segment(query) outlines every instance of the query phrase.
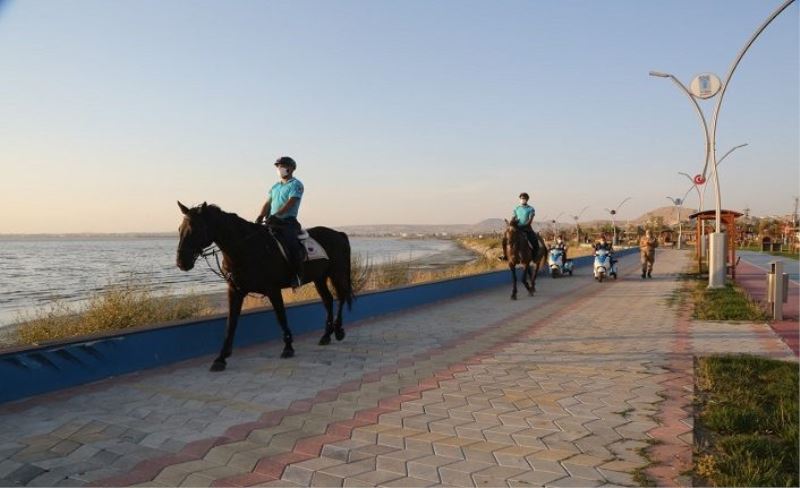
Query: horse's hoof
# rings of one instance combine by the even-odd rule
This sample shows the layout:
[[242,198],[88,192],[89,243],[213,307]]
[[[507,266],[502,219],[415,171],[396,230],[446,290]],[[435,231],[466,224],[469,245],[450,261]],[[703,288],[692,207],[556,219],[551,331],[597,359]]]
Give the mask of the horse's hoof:
[[329,345],[331,341],[330,336],[326,334],[327,335],[322,336],[320,339],[318,344],[321,346]]
[[336,340],[339,341],[343,340],[345,337],[345,333],[344,329],[339,328],[334,331],[334,332]]
[[516,295],[512,295],[511,298],[511,300],[517,300],[517,299]]
[[529,290],[528,295],[532,297],[533,295],[534,297],[534,291],[530,291]]
[[280,356],[282,359],[294,357],[294,350],[284,350],[281,354],[281,356]]
[[226,363],[222,361],[214,361],[211,366],[209,370],[209,371],[214,372],[220,372],[225,370],[226,368]]

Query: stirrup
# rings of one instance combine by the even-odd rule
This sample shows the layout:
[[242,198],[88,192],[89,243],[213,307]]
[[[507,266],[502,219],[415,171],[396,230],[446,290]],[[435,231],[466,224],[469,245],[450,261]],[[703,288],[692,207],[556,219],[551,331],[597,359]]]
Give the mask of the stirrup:
[[294,292],[303,285],[302,280],[299,276],[294,276],[294,277],[290,279],[290,286]]

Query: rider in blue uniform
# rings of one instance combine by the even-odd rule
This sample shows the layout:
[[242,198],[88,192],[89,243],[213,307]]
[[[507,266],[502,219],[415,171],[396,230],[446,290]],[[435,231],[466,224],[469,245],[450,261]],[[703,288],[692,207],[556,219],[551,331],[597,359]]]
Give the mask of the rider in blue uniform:
[[[535,208],[529,205],[528,206],[529,196],[525,191],[519,195],[520,203],[514,210],[514,220],[516,220],[518,230],[525,235],[532,248],[533,256],[536,256],[539,247],[538,242],[538,238],[532,228],[532,221],[535,215]],[[509,258],[505,254],[506,243],[504,239],[503,245],[504,255],[501,260],[506,260]]]
[[278,159],[275,163],[280,180],[271,187],[268,197],[255,223],[263,223],[266,216],[266,224],[280,234],[282,243],[289,248],[286,249],[291,275],[291,287],[298,287],[302,282],[303,264],[305,253],[297,237],[302,230],[297,218],[304,189],[302,182],[292,176],[298,165],[291,157],[285,156]]

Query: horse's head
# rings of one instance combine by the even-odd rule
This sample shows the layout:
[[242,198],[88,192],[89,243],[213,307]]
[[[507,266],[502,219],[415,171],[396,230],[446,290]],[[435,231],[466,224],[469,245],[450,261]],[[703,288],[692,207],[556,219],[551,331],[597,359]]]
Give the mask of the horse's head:
[[196,260],[204,249],[212,244],[212,239],[210,235],[207,219],[207,207],[206,203],[190,209],[178,202],[179,207],[184,216],[184,219],[179,228],[179,243],[177,251],[177,265],[180,270],[187,271],[192,269]]
[[505,236],[508,240],[509,243],[516,242],[517,236],[519,232],[518,227],[518,220],[515,218],[510,219],[512,220],[505,219],[506,227],[505,232]]

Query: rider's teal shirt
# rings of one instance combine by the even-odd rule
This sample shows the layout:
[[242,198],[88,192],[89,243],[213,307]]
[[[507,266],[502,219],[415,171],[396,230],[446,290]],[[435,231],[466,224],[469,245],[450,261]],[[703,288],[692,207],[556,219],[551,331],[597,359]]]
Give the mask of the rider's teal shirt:
[[535,210],[532,206],[528,205],[518,205],[514,210],[514,215],[518,222],[518,227],[525,227],[531,223],[534,215],[535,215]]
[[299,200],[287,210],[281,214],[276,216],[280,218],[292,217],[297,218],[300,202],[303,195],[304,187],[302,183],[294,177],[286,182],[280,181],[273,185],[269,192],[271,200],[270,211],[270,215],[275,215],[278,210],[283,207],[290,198],[294,197]]

